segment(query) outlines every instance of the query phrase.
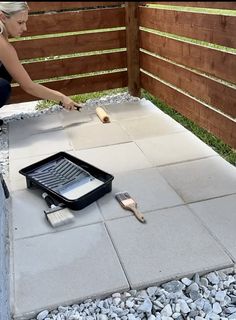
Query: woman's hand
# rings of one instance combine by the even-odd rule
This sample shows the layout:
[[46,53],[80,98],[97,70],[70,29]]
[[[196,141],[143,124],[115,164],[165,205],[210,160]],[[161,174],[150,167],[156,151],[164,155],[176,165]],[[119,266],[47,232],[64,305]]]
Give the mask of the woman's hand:
[[69,97],[67,96],[63,96],[63,97],[60,103],[65,109],[72,111],[72,110],[76,110],[81,111],[79,110],[83,107],[82,106],[74,101]]

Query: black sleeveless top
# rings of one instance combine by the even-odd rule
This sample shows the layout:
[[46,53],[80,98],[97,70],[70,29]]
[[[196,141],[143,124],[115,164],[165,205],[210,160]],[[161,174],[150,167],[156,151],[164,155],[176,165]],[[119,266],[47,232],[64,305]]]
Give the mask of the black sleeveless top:
[[0,78],[2,78],[6,80],[10,83],[11,83],[12,79],[12,77],[11,76],[5,68],[3,64],[0,62]]

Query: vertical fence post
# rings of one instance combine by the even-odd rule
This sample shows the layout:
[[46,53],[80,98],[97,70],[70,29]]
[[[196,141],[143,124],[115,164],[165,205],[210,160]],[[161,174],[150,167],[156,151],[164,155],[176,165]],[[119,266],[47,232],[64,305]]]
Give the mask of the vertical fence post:
[[140,97],[141,92],[140,87],[140,74],[139,51],[139,15],[138,10],[139,2],[125,2],[126,14],[126,36],[127,58],[128,80],[128,88],[130,95]]

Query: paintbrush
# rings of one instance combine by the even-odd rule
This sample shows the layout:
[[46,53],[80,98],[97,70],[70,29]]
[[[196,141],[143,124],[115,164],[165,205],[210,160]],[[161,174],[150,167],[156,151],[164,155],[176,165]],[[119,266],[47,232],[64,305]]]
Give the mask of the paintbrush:
[[48,210],[44,210],[45,215],[52,227],[56,227],[60,226],[73,222],[74,218],[74,215],[70,212],[68,208],[67,208],[62,204],[60,204],[56,205],[53,198],[49,196],[45,191],[42,195],[42,196],[45,200],[47,204],[50,209]]
[[145,221],[143,214],[137,209],[137,205],[136,201],[132,198],[131,197],[128,192],[118,192],[120,193],[116,193],[115,196],[118,201],[120,204],[124,209],[132,211],[136,217],[140,222],[144,223]]

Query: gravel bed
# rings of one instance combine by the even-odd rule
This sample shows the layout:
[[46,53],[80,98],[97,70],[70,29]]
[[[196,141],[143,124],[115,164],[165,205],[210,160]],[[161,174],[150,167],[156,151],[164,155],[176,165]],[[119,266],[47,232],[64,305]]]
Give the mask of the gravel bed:
[[[196,274],[191,278],[184,278],[167,282],[159,286],[154,286],[141,290],[132,290],[121,293],[114,293],[110,296],[103,299],[88,299],[78,304],[58,306],[58,308],[53,310],[42,310],[36,317],[30,320],[108,320],[112,319],[117,320],[137,320],[141,319],[156,320],[201,320],[205,319],[214,320],[236,320],[236,276],[234,271],[230,269],[230,272],[217,271],[211,272],[203,276]],[[8,123],[19,120],[29,118],[61,111],[61,106],[56,105],[38,112],[34,107],[27,106],[18,111],[3,118],[4,122],[3,129],[0,139],[0,169],[3,175],[8,175],[9,160],[8,153]],[[90,107],[104,106],[113,103],[117,104],[127,102],[136,101],[140,98],[132,97],[127,92],[109,96],[98,99],[92,99],[83,104],[84,108]]]
[[41,311],[34,320],[107,320],[111,319],[118,320],[137,320],[141,319],[156,320],[170,320],[174,319],[179,320],[204,320],[202,319],[217,320],[236,319],[236,275],[221,271],[215,271],[200,277],[199,274],[195,274],[191,279],[186,277],[179,280],[175,280],[165,283],[158,287],[156,286],[149,287],[145,290],[131,290],[127,292],[119,293],[113,293],[111,296],[104,299],[88,299],[79,304],[75,304],[67,306],[60,306],[56,309],[50,311],[46,310]]

